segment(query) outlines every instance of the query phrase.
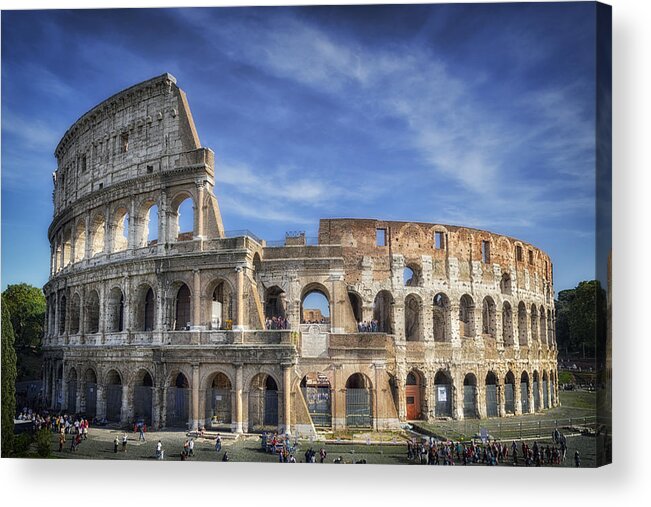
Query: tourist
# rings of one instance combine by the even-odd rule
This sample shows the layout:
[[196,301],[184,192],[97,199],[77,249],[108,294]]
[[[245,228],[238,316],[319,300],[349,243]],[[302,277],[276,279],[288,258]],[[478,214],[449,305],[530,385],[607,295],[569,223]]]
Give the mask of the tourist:
[[225,451],[223,456],[222,458],[222,462],[228,462],[229,460],[229,456],[227,451]]
[[147,441],[145,440],[144,429],[144,424],[140,424],[139,427],[139,441]]
[[327,456],[327,453],[324,448],[321,448],[319,452],[320,458],[320,463],[324,463],[325,460]]
[[61,452],[65,443],[65,434],[62,432],[60,432],[59,435],[59,452]]
[[194,456],[194,441],[191,437],[188,444],[189,457],[190,456]]
[[163,458],[163,453],[162,444],[160,440],[159,440],[156,447],[156,457],[158,460],[162,460]]
[[222,447],[222,442],[221,438],[219,434],[217,434],[215,444],[215,450],[216,452],[220,452]]
[[574,455],[575,467],[578,468],[580,467],[580,457],[579,452],[580,451],[576,450]]
[[119,439],[117,435],[116,436],[114,440],[114,453],[116,453],[118,452],[119,444]]
[[123,435],[122,440],[122,451],[126,453],[127,449],[127,434],[126,431]]

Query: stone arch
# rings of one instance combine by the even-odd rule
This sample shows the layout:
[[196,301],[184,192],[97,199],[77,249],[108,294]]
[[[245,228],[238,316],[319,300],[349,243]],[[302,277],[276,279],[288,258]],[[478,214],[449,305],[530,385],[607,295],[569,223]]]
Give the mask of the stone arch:
[[100,299],[97,290],[92,289],[87,295],[85,307],[85,320],[86,328],[85,332],[89,334],[99,333],[100,313]]
[[62,244],[61,242],[63,257],[62,266],[65,267],[72,263],[72,259],[72,255],[71,257],[72,249],[72,241],[73,243],[72,233],[71,229],[67,226],[66,226],[62,234]]
[[504,385],[504,393],[505,409],[505,413],[515,415],[515,377],[512,371],[510,369],[505,376]]
[[401,251],[408,251],[423,248],[427,245],[429,247],[429,243],[426,239],[426,234],[420,226],[414,223],[407,223],[400,228],[396,237],[396,241],[398,244]]
[[265,303],[264,310],[266,319],[272,319],[277,318],[286,319],[287,313],[287,304],[285,291],[278,286],[275,285],[266,289],[264,299]]
[[464,378],[463,385],[464,389],[463,410],[464,418],[479,418],[478,401],[478,388],[477,379],[474,373],[467,373]]
[[460,298],[459,313],[459,328],[461,338],[475,338],[475,322],[474,315],[475,305],[471,295],[465,294]]
[[189,422],[190,414],[190,408],[191,388],[188,376],[182,371],[175,370],[169,378],[169,384],[167,388],[167,397],[166,426],[171,427],[187,427]]
[[59,306],[58,310],[59,314],[59,325],[58,334],[63,335],[66,329],[67,307],[67,299],[64,293],[59,299]]
[[107,332],[113,333],[117,332],[121,332],[125,330],[124,325],[125,306],[124,295],[121,288],[118,286],[114,286],[109,292],[106,307],[107,313],[106,318],[107,328]]
[[133,398],[132,402],[134,417],[137,423],[142,422],[147,425],[152,425],[154,381],[154,377],[150,371],[146,368],[141,368],[134,374],[133,389]]
[[174,310],[173,330],[185,330],[192,322],[192,294],[188,285],[182,282],[181,282],[176,292],[173,308]]
[[530,316],[531,322],[531,335],[532,341],[538,341],[538,325],[539,327],[538,313],[535,304],[531,304],[531,312]]
[[368,428],[372,427],[373,418],[372,397],[372,384],[370,378],[364,374],[357,372],[349,376],[346,382],[346,427],[359,427]]
[[275,377],[265,372],[259,372],[251,380],[249,386],[249,412],[248,417],[250,431],[264,427],[274,427],[278,425],[279,400],[278,398],[279,384]]
[[122,415],[122,411],[123,379],[121,374],[117,369],[113,368],[105,373],[106,411],[106,419],[112,422],[120,422]]
[[425,377],[418,369],[414,368],[407,373],[405,390],[406,404],[406,414],[408,420],[421,420],[427,418],[426,402],[427,398],[426,388],[427,384]]
[[[181,190],[174,195],[170,202],[169,241],[181,241],[193,239],[195,231],[194,225],[196,221],[196,203],[193,194],[187,190]],[[181,217],[181,213],[190,211],[189,204],[192,204],[192,229],[188,231],[181,230],[182,228],[180,224]]]
[[90,230],[91,252],[91,257],[105,252],[105,232],[106,226],[105,221],[105,217],[103,213],[96,213],[91,221]]
[[363,307],[362,298],[356,291],[348,290],[348,301],[351,307],[352,313],[356,323],[359,323],[363,321]]
[[309,414],[315,427],[322,428],[330,428],[332,425],[332,410],[331,403],[332,385],[329,378],[326,374],[316,371],[312,371],[305,374],[300,381],[300,390],[306,403]]
[[91,420],[96,416],[97,400],[97,387],[98,379],[96,370],[91,366],[87,366],[83,376],[84,380],[85,394],[85,414],[87,418]]
[[520,380],[520,391],[521,401],[522,413],[530,413],[529,400],[529,390],[530,386],[529,381],[529,376],[526,370],[522,372]]
[[218,370],[211,373],[206,380],[206,390],[205,417],[207,425],[212,428],[229,429],[232,421],[232,381],[228,374],[220,370]]
[[485,378],[485,389],[486,417],[496,417],[499,415],[498,410],[498,397],[497,393],[498,385],[498,377],[495,372],[489,370]]
[[160,218],[158,201],[152,197],[147,197],[138,207],[138,213],[134,220],[135,226],[134,230],[135,234],[134,244],[139,248],[156,244],[158,241],[158,233]]
[[422,269],[418,263],[412,261],[407,263],[403,269],[403,283],[405,287],[417,287],[422,285]]
[[86,244],[86,226],[84,220],[79,220],[76,225],[74,231],[75,229],[74,248],[75,252],[73,262],[79,262],[85,258]]
[[210,318],[210,329],[227,329],[232,327],[234,300],[234,289],[230,281],[225,278],[217,277],[210,282],[206,287],[206,300],[207,302],[206,313]]
[[500,290],[501,294],[506,295],[511,295],[512,293],[512,284],[511,277],[509,273],[503,272],[502,275],[500,282]]
[[416,294],[411,293],[405,299],[405,337],[406,341],[421,341],[423,340],[421,320],[422,299]]
[[449,371],[441,369],[439,369],[434,376],[435,402],[435,417],[452,417],[452,410],[453,402],[452,398],[453,392],[453,384],[452,377]]
[[135,297],[132,296],[133,316],[132,327],[137,331],[153,331],[156,326],[156,314],[157,308],[156,299],[156,295],[151,285],[147,283],[142,283],[135,289]]
[[437,293],[433,299],[433,336],[435,342],[448,342],[451,340],[450,303],[448,296],[444,293]]
[[75,292],[72,297],[70,308],[70,334],[74,335],[80,333],[81,329],[81,299],[79,293]]
[[503,342],[505,346],[514,346],[513,325],[513,317],[511,305],[508,301],[504,301],[502,309],[502,328]]
[[[301,300],[300,313],[301,323],[320,322],[319,315],[320,313],[327,324],[330,322],[331,310],[331,300],[329,292],[325,286],[319,283],[314,282],[306,285],[301,292]],[[326,315],[318,309],[312,309],[304,308],[304,303],[307,297],[315,293],[321,295],[325,300],[321,304],[327,303],[327,308],[328,314]]]
[[520,301],[518,305],[518,328],[519,346],[528,346],[527,325],[527,315],[526,308],[524,302]]
[[393,319],[393,311],[394,299],[391,293],[387,290],[380,290],[377,294],[374,300],[373,311],[373,319],[377,321],[379,331],[388,334],[394,334]]
[[129,227],[131,218],[128,209],[125,205],[118,205],[112,215],[111,221],[109,229],[111,232],[111,252],[117,252],[128,249]]
[[482,308],[482,334],[486,337],[494,339],[496,338],[496,306],[494,301],[491,296],[487,296],[483,299]]

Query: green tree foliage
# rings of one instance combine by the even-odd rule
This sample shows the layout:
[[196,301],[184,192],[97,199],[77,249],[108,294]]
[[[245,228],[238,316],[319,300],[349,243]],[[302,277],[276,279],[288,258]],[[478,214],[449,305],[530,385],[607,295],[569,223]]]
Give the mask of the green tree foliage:
[[42,290],[22,282],[21,284],[9,285],[2,295],[3,302],[7,307],[11,315],[11,319],[15,336],[15,346],[16,350],[31,348],[40,348],[41,343],[44,330],[44,323],[46,308],[46,301]]
[[577,353],[584,357],[594,357],[597,341],[605,338],[604,316],[606,311],[606,294],[597,280],[580,282],[576,288],[558,292],[558,299],[555,303],[556,307],[556,333],[559,350],[564,350],[566,354]]
[[43,428],[36,433],[36,439],[37,452],[39,457],[46,458],[50,456],[51,452],[51,446],[52,440],[51,433],[48,429]]
[[1,435],[2,456],[5,457],[11,455],[14,444],[14,418],[16,410],[15,391],[16,371],[16,355],[14,347],[14,334],[9,311],[3,296],[2,300],[1,319],[1,391],[2,409],[1,418]]

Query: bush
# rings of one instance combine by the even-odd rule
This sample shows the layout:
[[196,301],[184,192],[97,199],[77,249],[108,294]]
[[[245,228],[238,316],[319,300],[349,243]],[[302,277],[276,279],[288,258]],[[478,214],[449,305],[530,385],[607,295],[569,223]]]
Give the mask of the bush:
[[29,450],[29,448],[33,441],[32,434],[25,432],[15,437],[13,445],[13,452],[16,457],[25,457]]
[[36,436],[36,440],[37,452],[39,457],[46,458],[50,456],[51,452],[51,433],[46,429],[42,429],[37,432]]

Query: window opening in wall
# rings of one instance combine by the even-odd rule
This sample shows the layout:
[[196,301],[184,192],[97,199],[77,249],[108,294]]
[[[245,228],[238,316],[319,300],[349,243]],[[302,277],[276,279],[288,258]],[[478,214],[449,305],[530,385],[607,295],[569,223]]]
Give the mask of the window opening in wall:
[[530,248],[530,250],[528,250],[528,256],[529,264],[533,264],[533,252]]
[[154,168],[153,165],[147,165],[147,173],[153,173]]
[[482,257],[482,262],[485,263],[489,263],[490,261],[490,242],[488,241],[482,241],[481,249]]
[[129,134],[127,133],[123,133],[120,138],[121,140],[121,152],[125,154],[128,150],[129,144]]
[[523,261],[523,254],[522,247],[518,245],[517,247],[516,245],[516,260],[520,262]]
[[157,243],[158,235],[158,205],[152,205],[149,210],[147,216],[147,220],[146,224],[147,230],[147,244],[150,245]]
[[387,230],[382,228],[378,228],[377,230],[376,228],[376,246],[383,247],[387,246],[387,240],[386,236]]
[[405,267],[403,271],[403,280],[404,286],[413,286],[418,285],[414,282],[416,282],[416,277],[415,279],[414,271],[409,267]]
[[435,249],[444,249],[445,245],[444,240],[444,233],[442,232],[435,232]]
[[191,198],[186,198],[180,205],[178,209],[178,235],[177,240],[188,240],[192,239],[194,227],[194,213],[193,202]]
[[85,155],[81,157],[81,171],[84,172],[86,171],[87,167],[87,159]]
[[99,189],[103,189],[103,183],[99,183],[99,188],[98,186]]

